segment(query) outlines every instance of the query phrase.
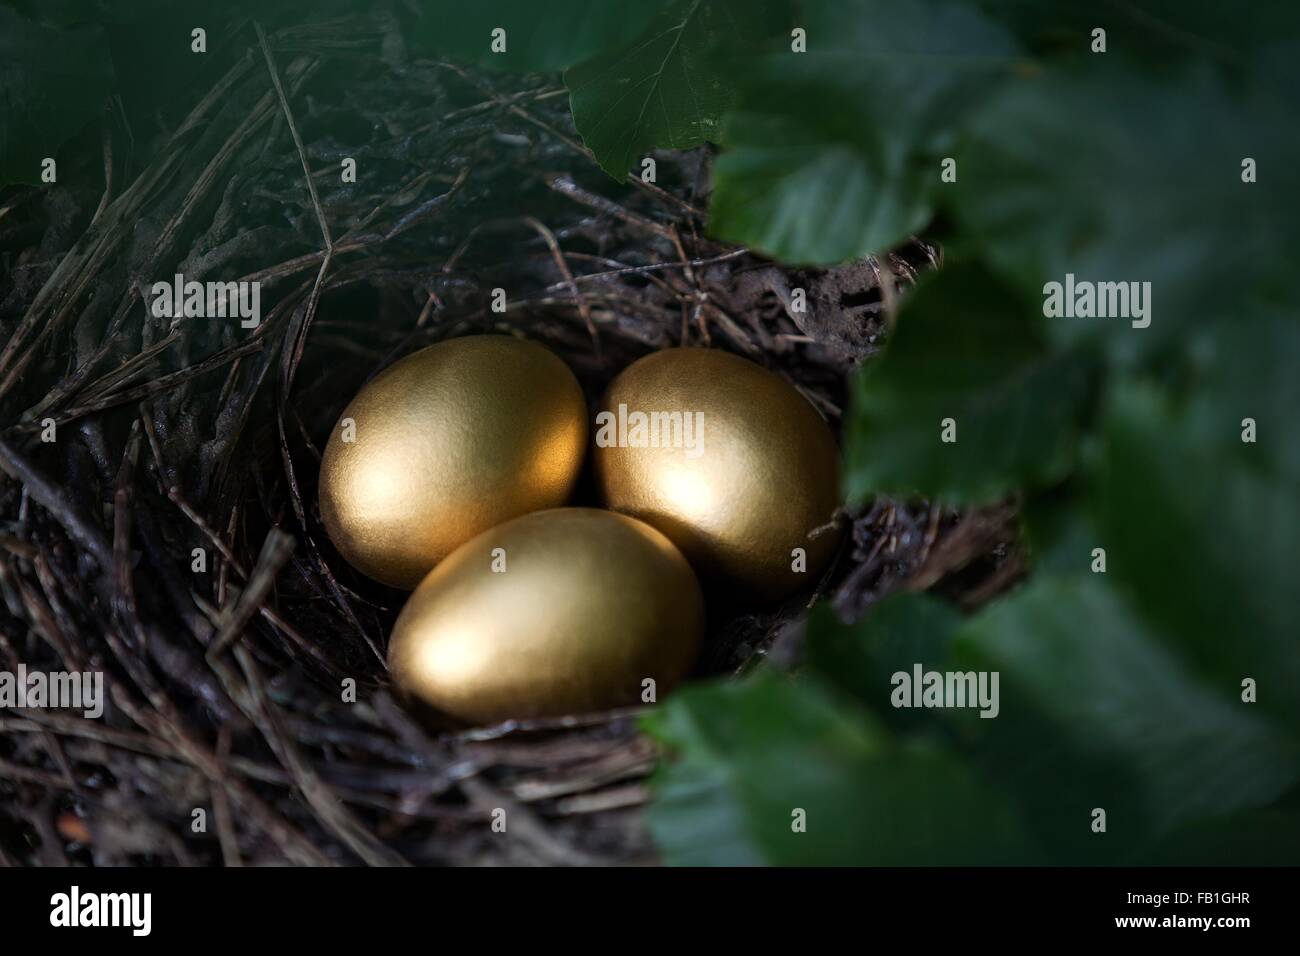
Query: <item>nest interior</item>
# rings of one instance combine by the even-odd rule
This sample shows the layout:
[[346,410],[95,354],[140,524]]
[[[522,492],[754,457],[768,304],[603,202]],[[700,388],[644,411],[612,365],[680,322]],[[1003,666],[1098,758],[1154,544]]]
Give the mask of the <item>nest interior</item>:
[[[405,596],[360,577],[339,558],[322,531],[314,498],[321,448],[344,405],[365,381],[396,358],[450,336],[491,331],[528,336],[564,356],[593,401],[616,373],[647,351],[684,344],[729,349],[779,372],[811,400],[840,432],[849,374],[882,346],[894,300],[939,253],[920,238],[889,255],[828,270],[786,268],[706,235],[710,150],[657,154],[657,182],[612,181],[577,140],[556,76],[503,76],[409,55],[383,23],[342,20],[259,35],[250,28],[205,95],[146,133],[111,112],[64,157],[58,186],[0,191],[0,669],[104,671],[109,695],[102,719],[54,710],[0,709],[0,862],[59,864],[313,864],[646,863],[656,859],[642,816],[656,749],[637,729],[635,709],[432,734],[412,721],[388,693],[386,636]],[[961,514],[934,502],[879,499],[837,518],[853,526],[833,569],[816,588],[781,607],[715,620],[696,677],[738,675],[762,659],[797,667],[803,613],[817,599],[850,619],[896,589],[937,588],[966,605],[980,602],[1022,574],[1011,506]],[[153,317],[149,286],[178,272],[188,279],[261,282],[262,323]],[[508,837],[488,826],[496,807],[512,814]],[[356,160],[356,183],[341,180],[343,159]],[[793,289],[806,290],[807,312],[790,308]],[[505,312],[490,307],[495,288],[507,290]]]

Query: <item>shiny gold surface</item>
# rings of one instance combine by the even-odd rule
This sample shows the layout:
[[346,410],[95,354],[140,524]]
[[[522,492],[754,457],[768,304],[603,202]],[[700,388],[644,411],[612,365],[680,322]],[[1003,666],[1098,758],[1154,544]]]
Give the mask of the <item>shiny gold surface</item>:
[[[413,588],[436,563],[474,535],[523,513],[565,504],[572,490],[585,452],[587,423],[585,399],[574,377],[562,360],[537,344],[504,336],[471,336],[441,342],[396,362],[365,386],[344,411],[327,444],[322,461],[319,496],[322,519],[332,541],[348,562],[370,577],[396,587]],[[355,442],[343,442],[342,421],[355,419]]]
[[[654,353],[629,366],[611,385],[597,410],[617,413],[620,403],[629,411],[703,413],[703,442],[697,458],[681,447],[594,447],[597,482],[609,507],[648,522],[674,541],[707,583],[733,588],[738,598],[755,604],[777,599],[814,582],[833,555],[840,535],[833,531],[809,538],[809,532],[828,523],[840,502],[838,453],[830,429],[810,403],[782,378],[745,359],[715,349],[679,348]],[[807,549],[807,569],[803,574],[792,570],[792,549]]]
[[388,654],[393,680],[404,694],[443,714],[476,723],[597,710],[641,701],[642,679],[654,678],[658,698],[687,672],[702,636],[704,611],[699,585],[688,563],[666,537],[638,521],[600,509],[562,508],[525,515],[473,538],[436,567],[413,592],[394,626]]

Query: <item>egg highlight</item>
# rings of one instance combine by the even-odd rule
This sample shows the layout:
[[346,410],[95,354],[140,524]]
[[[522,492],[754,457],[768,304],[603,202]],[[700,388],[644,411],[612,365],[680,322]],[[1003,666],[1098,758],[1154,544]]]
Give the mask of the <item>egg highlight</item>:
[[332,542],[347,561],[369,577],[398,588],[412,589],[437,563],[473,536],[521,514],[566,504],[579,474],[587,442],[587,410],[581,389],[567,365],[541,345],[507,336],[484,335],[456,338],[428,347],[396,362],[366,384],[346,408],[326,444],[320,472],[319,495],[321,519]]
[[439,715],[471,723],[565,715],[658,699],[686,674],[696,654],[705,625],[701,589],[689,564],[667,537],[636,519],[599,509],[563,508],[527,514],[474,537],[437,566],[410,596],[393,629],[389,650],[391,677],[405,699]]
[[654,352],[629,366],[613,381],[600,403],[595,420],[593,459],[598,486],[608,508],[641,519],[670,537],[708,585],[725,588],[746,603],[770,603],[809,585],[833,558],[841,533],[831,525],[840,502],[838,449],[829,426],[805,397],[779,376],[739,356],[713,349],[679,348]]

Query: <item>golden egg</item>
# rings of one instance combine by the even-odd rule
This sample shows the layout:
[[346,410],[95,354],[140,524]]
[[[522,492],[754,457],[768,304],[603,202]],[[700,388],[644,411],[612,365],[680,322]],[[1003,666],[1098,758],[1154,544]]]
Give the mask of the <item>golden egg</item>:
[[811,532],[828,524],[840,502],[837,447],[829,427],[808,400],[783,379],[752,362],[725,352],[692,347],[658,351],[634,363],[613,380],[596,415],[594,461],[598,484],[608,507],[641,519],[663,532],[678,546],[707,583],[726,587],[744,601],[774,601],[812,582],[832,558],[839,538],[838,531]]
[[704,627],[703,602],[698,582],[687,561],[665,536],[639,521],[601,509],[563,508],[527,514],[474,537],[436,567],[410,596],[393,629],[388,657],[393,680],[404,696],[441,714],[476,723],[590,711],[640,702],[646,679],[653,679],[656,699],[681,678],[693,661]]
[[413,588],[434,565],[476,534],[518,515],[566,503],[580,470],[587,440],[586,403],[571,370],[556,356],[537,344],[505,336],[484,335],[451,339],[399,360],[368,383],[345,409],[327,444],[321,465],[319,496],[321,515],[328,535],[345,559],[368,576],[395,587]]

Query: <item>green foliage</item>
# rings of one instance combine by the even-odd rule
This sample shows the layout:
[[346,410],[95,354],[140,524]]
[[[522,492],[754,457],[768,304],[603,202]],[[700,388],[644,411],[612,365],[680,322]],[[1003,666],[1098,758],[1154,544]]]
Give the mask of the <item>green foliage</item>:
[[[1234,691],[1242,675],[1261,677],[1274,691],[1263,693],[1259,707],[1289,715],[1293,727],[1300,725],[1300,656],[1295,645],[1300,623],[1295,591],[1297,562],[1300,558],[1300,485],[1250,466],[1249,457],[1195,427],[1197,421],[1172,411],[1170,400],[1154,387],[1116,384],[1102,427],[1102,443],[1087,501],[1100,540],[1106,543],[1111,572],[1145,616],[1199,668]],[[1294,428],[1268,441],[1295,440]],[[1231,426],[1230,436],[1236,438],[1240,426]]]
[[[1033,849],[1006,800],[936,742],[917,739],[899,743],[882,734],[866,713],[837,700],[813,682],[792,682],[766,670],[744,681],[720,683],[684,692],[646,721],[650,730],[677,756],[660,769],[649,823],[668,862],[689,865],[846,865],[857,864],[904,865],[919,858],[952,864],[999,863],[1033,858]],[[963,807],[963,815],[950,812],[953,801]],[[807,829],[798,831],[799,810]]]
[[604,53],[571,68],[566,74],[575,125],[602,167],[618,179],[653,148],[689,148],[715,139],[721,115],[734,102],[735,92],[730,76],[735,64],[730,59],[757,48],[784,24],[784,4],[773,0],[679,0],[653,20],[646,31],[630,45]]
[[60,146],[101,111],[105,101],[106,86],[112,74],[104,28],[94,23],[61,29],[31,20],[10,9],[0,5],[0,185],[10,182],[39,183],[42,158],[56,156]]
[[[1042,575],[1014,594],[993,604],[961,626],[953,641],[952,670],[997,670],[1001,676],[1002,712],[995,721],[966,720],[982,738],[972,742],[972,750],[998,769],[997,780],[1015,780],[1027,799],[1069,809],[1074,819],[1044,829],[1041,837],[1068,848],[1091,836],[1081,825],[1091,807],[1107,808],[1117,854],[1145,847],[1176,826],[1271,803],[1300,779],[1300,754],[1295,735],[1239,701],[1238,671],[1225,667],[1211,674],[1195,675],[1174,648],[1163,646],[1101,576],[1082,572],[1071,577]],[[1037,758],[1048,755],[1055,765],[1049,778]]]
[[[257,16],[268,32],[285,23],[299,23],[307,10],[320,17],[334,14],[354,0],[281,0],[269,8],[255,0],[229,0],[218,7],[201,0],[0,0],[0,185],[40,182],[40,160],[58,156],[60,149],[94,121],[125,124],[130,150],[145,143],[158,129],[159,115],[173,108],[187,110],[230,63],[223,55],[255,44],[250,18]],[[192,29],[203,26],[207,33],[207,53],[192,53]],[[96,138],[90,140],[97,170],[101,151]]]
[[788,48],[764,57],[739,79],[742,91],[738,108],[727,116],[722,135],[723,152],[715,167],[716,190],[710,212],[712,231],[721,238],[749,245],[791,263],[831,263],[889,248],[926,224],[932,216],[940,187],[939,163],[955,146],[952,117],[964,114],[1016,61],[1017,45],[1005,30],[966,5],[936,2],[909,3],[906,10],[877,0],[811,0],[803,5],[799,22],[807,31],[808,52],[795,54]]
[[[467,59],[489,68],[526,72],[559,71],[601,51],[605,51],[631,41],[668,0],[622,3],[605,0],[550,0],[544,4],[535,0],[422,0],[413,6],[417,13],[410,35],[416,47],[441,55]],[[505,52],[491,50],[494,29],[505,30]]]
[[[1052,324],[1053,338],[1101,337],[1122,353],[1162,345],[1194,323],[1240,311],[1238,297],[1223,294],[1221,276],[1231,275],[1237,287],[1262,287],[1281,281],[1282,264],[1300,252],[1300,236],[1293,216],[1275,197],[1300,194],[1300,178],[1292,160],[1300,144],[1293,131],[1271,130],[1275,111],[1267,95],[1234,93],[1206,69],[1153,80],[1118,66],[1110,70],[1050,69],[1040,76],[1007,86],[971,119],[958,161],[960,174],[953,193],[955,213],[992,262],[1030,295],[1040,296],[1045,283],[1072,273],[1081,281],[1149,281],[1156,316],[1147,335],[1123,335],[1122,320],[1103,323],[1074,320]],[[1241,182],[1241,163],[1247,155],[1268,171],[1264,186]]]
[[[1224,16],[1224,8],[1214,0],[1134,0],[1100,9],[1094,0],[974,0],[985,13],[1003,23],[1036,52],[1065,59],[1082,59],[1089,55],[1092,30],[1102,26],[1107,32],[1107,55],[1158,69],[1169,63],[1195,59],[1229,69],[1242,66],[1248,59],[1280,38],[1295,37],[1300,30],[1300,9],[1289,3],[1255,3],[1245,16]],[[1079,37],[1087,39],[1087,45],[1079,44]]]
[[[853,627],[815,611],[808,625],[807,660],[798,682],[737,687],[732,695],[767,700],[731,717],[753,723],[719,740],[678,732],[684,724],[721,721],[719,687],[690,688],[669,700],[647,726],[671,748],[651,825],[670,862],[728,859],[702,851],[704,822],[715,813],[744,838],[750,861],[798,862],[797,840],[821,861],[881,862],[896,846],[870,824],[881,813],[900,831],[924,824],[947,835],[941,845],[913,844],[905,863],[949,862],[971,846],[953,833],[960,821],[1000,835],[982,861],[1295,863],[1300,786],[1300,609],[1293,592],[1300,559],[1300,334],[1291,264],[1297,256],[1296,16],[1244,11],[1228,25],[1214,8],[1151,1],[1108,16],[1108,53],[1089,52],[1093,7],[988,1],[886,9],[870,3],[809,4],[807,57],[770,54],[740,79],[741,101],[724,119],[712,228],[792,262],[826,262],[885,250],[915,229],[938,222],[950,261],[903,299],[886,352],[856,376],[845,431],[847,485],[853,498],[912,492],[969,505],[1019,497],[1033,569],[1029,582],[964,621],[931,597],[889,598]],[[923,780],[863,779],[864,754],[827,756],[817,731],[801,728],[802,747],[782,728],[807,699],[817,699],[827,725],[856,721],[868,728],[871,754],[930,746],[1010,814],[1017,829],[1002,830],[984,802],[975,813],[937,766]],[[1000,714],[985,720],[972,710],[897,710],[890,705],[890,675],[916,666],[939,671],[996,671],[1000,677]],[[1151,326],[1137,329],[1126,319],[1047,317],[1044,285],[1070,273],[1078,280],[1151,282]],[[821,801],[836,814],[828,834],[791,834],[778,809]],[[943,156],[957,159],[955,183],[939,180]],[[957,443],[940,441],[942,419],[955,419]],[[1093,832],[1094,809],[1106,810],[1106,832]],[[1242,178],[1251,158],[1258,181]]]
[[[806,667],[811,674],[868,707],[888,699],[891,689],[891,675],[901,670],[910,670],[917,662],[927,669],[936,669],[951,655],[951,642],[961,619],[957,612],[940,600],[925,595],[903,594],[884,599],[860,628],[841,627],[824,607],[815,611],[811,627],[815,638],[808,644]],[[925,712],[892,709],[881,715],[886,722],[913,725],[921,721]]]
[[[1203,447],[1213,446],[1230,455],[1244,468],[1262,472],[1277,481],[1300,483],[1300,443],[1285,439],[1295,434],[1295,412],[1300,406],[1300,377],[1296,373],[1295,357],[1300,353],[1300,324],[1293,313],[1282,305],[1258,306],[1242,302],[1238,316],[1193,329],[1187,351],[1189,357],[1179,404],[1188,420],[1187,428],[1197,434]],[[1243,419],[1253,417],[1261,435],[1269,438],[1249,445],[1239,442]]]
[[[870,365],[856,381],[852,412],[847,427],[848,493],[855,500],[882,491],[909,493],[919,489],[960,502],[991,500],[1020,488],[1050,484],[1066,475],[1073,463],[1083,405],[1087,395],[1094,360],[1085,351],[1052,351],[1048,346],[1041,316],[1035,316],[1021,295],[979,267],[960,264],[928,278],[905,300],[885,360]],[[952,419],[956,441],[941,441],[941,423]]]

